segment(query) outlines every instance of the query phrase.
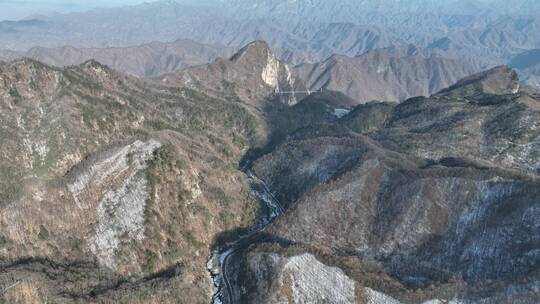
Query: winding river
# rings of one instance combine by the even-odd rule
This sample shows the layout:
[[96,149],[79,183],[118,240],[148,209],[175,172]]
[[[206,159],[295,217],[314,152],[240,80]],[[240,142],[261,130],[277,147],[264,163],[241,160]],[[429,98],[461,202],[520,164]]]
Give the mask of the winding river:
[[226,244],[214,251],[207,263],[207,268],[213,281],[213,295],[212,304],[232,304],[237,303],[240,297],[239,291],[235,289],[239,263],[236,255],[243,249],[249,246],[255,239],[258,233],[264,231],[269,224],[276,218],[282,214],[284,210],[275,197],[264,182],[260,179],[250,170],[246,170],[245,173],[248,178],[251,191],[257,196],[261,203],[262,215],[257,225],[248,233],[239,237],[237,240]]

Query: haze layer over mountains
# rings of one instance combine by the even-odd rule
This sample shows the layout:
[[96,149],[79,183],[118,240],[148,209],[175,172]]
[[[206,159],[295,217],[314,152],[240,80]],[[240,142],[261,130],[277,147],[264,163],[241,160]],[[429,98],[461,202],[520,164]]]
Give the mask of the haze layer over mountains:
[[[0,57],[9,58],[27,56],[60,65],[80,63],[92,57],[100,57],[106,64],[134,74],[153,75],[215,58],[202,51],[200,57],[180,63],[177,54],[163,53],[163,46],[153,45],[162,50],[150,50],[145,53],[162,53],[160,58],[150,60],[154,66],[142,67],[149,59],[132,59],[130,63],[115,63],[124,59],[103,58],[110,55],[97,55],[91,51],[71,51],[82,55],[74,56],[58,50],[26,51],[35,46],[54,48],[69,46],[78,48],[129,47],[133,51],[123,50],[126,58],[141,58],[134,46],[155,41],[172,42],[181,39],[189,39],[216,47],[237,49],[254,40],[266,40],[282,60],[294,65],[322,61],[335,54],[355,57],[377,48],[414,46],[427,51],[433,56],[457,60],[478,70],[515,62],[514,58],[540,48],[540,31],[539,4],[535,1],[399,1],[239,1],[160,1],[134,6],[36,18],[14,22],[0,22],[0,39],[3,43],[3,48],[23,53],[3,52]],[[522,80],[531,85],[538,85],[538,70],[532,65],[518,65]],[[230,55],[230,51],[218,52],[214,55]],[[63,52],[59,57],[53,53]],[[66,58],[63,62],[57,57]]]

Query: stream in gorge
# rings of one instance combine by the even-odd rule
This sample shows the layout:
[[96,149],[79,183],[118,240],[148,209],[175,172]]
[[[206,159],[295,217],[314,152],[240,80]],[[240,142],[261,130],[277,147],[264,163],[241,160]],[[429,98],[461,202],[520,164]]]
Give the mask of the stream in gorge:
[[214,250],[207,263],[207,268],[210,274],[213,284],[213,293],[212,304],[233,304],[240,299],[240,292],[234,288],[237,286],[235,281],[237,276],[239,267],[236,255],[255,241],[259,232],[264,231],[269,224],[275,219],[282,214],[284,210],[275,197],[264,182],[260,179],[250,170],[244,170],[245,174],[247,175],[251,191],[255,194],[261,204],[261,216],[258,223],[249,233],[242,235],[236,240],[228,243]]

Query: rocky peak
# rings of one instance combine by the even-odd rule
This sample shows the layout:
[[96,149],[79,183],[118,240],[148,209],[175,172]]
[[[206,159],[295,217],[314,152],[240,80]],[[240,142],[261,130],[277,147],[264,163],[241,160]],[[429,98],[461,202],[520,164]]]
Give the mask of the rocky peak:
[[473,97],[484,94],[495,95],[502,95],[517,94],[520,88],[519,78],[516,72],[507,66],[506,65],[502,65],[483,72],[472,75],[459,81],[454,85],[440,92],[435,95],[443,96],[466,97]]
[[108,74],[112,71],[110,68],[94,59],[91,59],[84,62],[80,65],[79,66],[84,72],[92,74]]
[[75,66],[73,70],[78,74],[82,74],[86,81],[93,81],[97,85],[106,87],[113,90],[118,87],[118,80],[126,78],[124,77],[126,76],[120,73],[106,65],[94,59],[90,59],[79,65]]
[[276,58],[268,44],[263,41],[254,41],[243,48],[232,57],[231,61],[242,68],[257,70],[261,69],[261,78],[265,84],[275,89],[279,89],[280,77],[282,73],[287,74],[284,78],[290,79],[290,69],[286,64],[281,62]]
[[214,90],[225,82],[235,84],[235,94],[241,98],[249,101],[258,100],[264,100],[278,96],[281,102],[291,105],[296,104],[303,96],[290,92],[305,90],[305,86],[293,75],[292,70],[287,64],[276,58],[269,45],[263,41],[255,41],[245,46],[228,60],[219,59],[213,63],[184,69],[172,74],[168,74],[160,77],[161,82],[192,87],[196,84]]
[[275,57],[270,47],[267,42],[263,41],[253,41],[241,49],[234,55],[231,58],[232,61],[238,61],[250,59],[259,60],[262,58]]

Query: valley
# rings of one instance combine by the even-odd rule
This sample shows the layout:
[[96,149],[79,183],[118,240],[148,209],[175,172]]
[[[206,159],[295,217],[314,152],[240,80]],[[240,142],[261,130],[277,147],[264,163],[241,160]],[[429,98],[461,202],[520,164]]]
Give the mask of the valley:
[[[261,236],[260,235],[272,221],[282,214],[284,210],[265,184],[250,171],[245,172],[249,179],[249,183],[252,191],[258,199],[261,204],[261,213],[257,224],[245,235],[240,235],[238,239],[215,248],[207,264],[214,285],[213,304],[237,303],[241,294],[238,291],[238,259],[237,254],[245,249]],[[231,272],[230,268],[233,268]]]
[[357,0],[254,0],[161,0],[90,10],[64,8],[71,13],[39,13],[20,20],[0,21],[0,304],[117,304],[253,304],[480,304],[503,303],[531,304],[540,302],[540,38],[540,7],[536,1],[462,0]]
[[401,303],[452,300],[468,304],[519,298],[530,304],[539,298],[533,286],[538,282],[537,227],[540,137],[540,99],[520,89],[518,74],[505,65],[469,76],[429,97],[412,97],[401,103],[361,102],[335,91],[282,95],[275,92],[306,90],[287,64],[277,59],[268,44],[259,41],[247,45],[230,58],[146,79],[125,75],[94,61],[60,69],[27,59],[3,64],[3,131],[3,155],[19,155],[1,160],[2,172],[10,172],[1,184],[3,205],[0,215],[3,243],[1,284],[14,287],[5,290],[4,299],[50,299],[60,302],[161,302],[234,303],[325,302],[327,298],[340,303]]

